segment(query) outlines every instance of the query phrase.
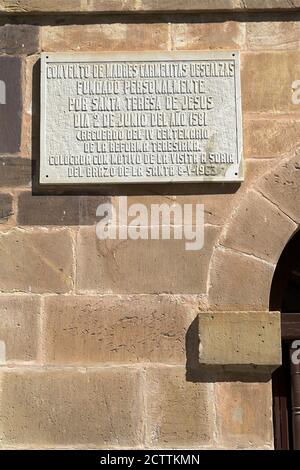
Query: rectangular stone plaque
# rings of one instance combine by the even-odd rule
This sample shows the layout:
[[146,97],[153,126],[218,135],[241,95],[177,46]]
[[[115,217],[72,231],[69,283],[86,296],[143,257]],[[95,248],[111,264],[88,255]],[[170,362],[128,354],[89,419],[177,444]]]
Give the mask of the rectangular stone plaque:
[[198,182],[234,182],[243,180],[242,159],[241,106],[239,52],[144,52],[140,53],[64,54],[60,53],[43,53],[41,61],[41,146],[40,183],[51,184]]

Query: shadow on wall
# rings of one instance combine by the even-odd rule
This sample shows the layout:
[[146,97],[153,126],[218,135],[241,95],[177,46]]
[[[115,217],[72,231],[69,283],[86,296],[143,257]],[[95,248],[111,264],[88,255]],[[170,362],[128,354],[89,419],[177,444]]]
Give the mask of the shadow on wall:
[[222,23],[227,21],[246,22],[252,22],[299,21],[300,17],[300,13],[295,10],[290,11],[243,11],[245,12],[229,11],[218,12],[211,13],[207,11],[199,12],[196,11],[192,13],[182,11],[156,12],[122,12],[124,13],[117,12],[108,14],[107,12],[100,12],[94,15],[82,14],[74,14],[66,12],[62,15],[48,13],[42,16],[29,14],[23,15],[3,16],[0,20],[0,25],[9,24],[27,24],[39,26],[79,25],[108,24],[118,23],[122,24],[141,23],[166,23],[170,22],[175,23]]

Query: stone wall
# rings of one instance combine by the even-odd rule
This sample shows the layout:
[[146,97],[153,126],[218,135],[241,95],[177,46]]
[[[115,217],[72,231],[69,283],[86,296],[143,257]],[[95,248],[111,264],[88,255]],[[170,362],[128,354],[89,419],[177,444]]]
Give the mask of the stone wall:
[[[273,448],[273,438],[270,370],[263,365],[278,364],[280,344],[277,331],[269,345],[275,354],[265,362],[264,348],[258,349],[257,368],[226,369],[211,365],[209,357],[200,365],[198,359],[198,315],[207,311],[242,312],[240,327],[244,329],[251,312],[268,312],[272,276],[281,251],[298,226],[300,218],[300,158],[297,150],[300,138],[300,106],[292,103],[292,83],[300,77],[300,15],[297,11],[297,2],[278,1],[152,2],[90,1],[0,1],[0,80],[6,80],[7,102],[14,106],[1,109],[0,151],[0,348],[2,365],[0,371],[0,443],[5,448]],[[211,50],[240,50],[241,58],[245,182],[241,184],[191,184],[111,187],[59,190],[38,185],[39,134],[39,56],[42,51],[132,51]],[[111,202],[117,207],[121,195],[128,195],[128,202],[205,203],[205,246],[197,253],[184,250],[184,240],[126,240],[100,241],[95,236],[96,208],[101,202]],[[233,366],[248,362],[235,355],[229,355]],[[255,332],[249,339],[249,351],[258,339]],[[232,347],[226,342],[223,355]]]

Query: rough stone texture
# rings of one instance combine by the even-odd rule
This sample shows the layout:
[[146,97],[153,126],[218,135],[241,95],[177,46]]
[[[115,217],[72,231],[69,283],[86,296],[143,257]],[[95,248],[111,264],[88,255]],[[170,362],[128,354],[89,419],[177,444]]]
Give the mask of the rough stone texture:
[[12,195],[10,194],[4,193],[0,193],[0,224],[6,223],[13,213],[12,202]]
[[40,130],[40,126],[39,122],[40,116],[40,100],[39,96],[40,92],[40,54],[32,54],[34,55],[25,56],[23,60],[23,105],[22,126],[21,155],[24,157],[30,158],[34,160],[38,160],[39,156]]
[[235,194],[235,207],[238,207],[241,202],[243,195],[248,191],[249,187],[256,187],[257,181],[265,174],[269,171],[271,171],[274,166],[274,159],[248,159],[244,161],[244,176],[246,183],[241,184],[238,190]]
[[39,45],[39,27],[32,25],[13,25],[7,24],[0,27],[0,53],[9,54],[32,54],[38,51]]
[[[239,9],[243,7],[241,0],[202,0],[200,3],[199,0],[189,0],[185,1],[181,0],[130,0],[126,2],[128,6],[134,5],[133,9],[139,11],[185,11],[189,10],[194,11],[201,10],[199,11],[216,10]],[[90,0],[94,9],[100,5],[101,5],[101,0]]]
[[202,50],[231,49],[235,50],[243,47],[245,40],[245,24],[232,21],[226,21],[228,22],[204,23],[197,23],[181,24],[176,23],[172,24],[172,49],[179,50]]
[[96,210],[99,204],[108,203],[111,198],[104,196],[59,196],[50,196],[46,194],[42,196],[37,196],[28,191],[19,194],[18,201],[18,211],[17,222],[21,225],[54,225],[58,226],[79,225],[94,225],[99,221],[99,217],[96,217]]
[[200,251],[185,251],[185,240],[130,240],[99,240],[96,235],[95,229],[82,228],[79,233],[78,244],[77,271],[77,289],[81,291],[93,290],[103,293],[197,293],[206,292],[206,283],[208,266],[212,251],[218,231],[215,227],[205,227],[204,246]]
[[274,266],[266,262],[254,257],[235,252],[229,249],[219,248],[215,250],[210,267],[210,276],[209,301],[210,310],[255,310],[259,311],[263,310],[267,311],[269,307],[269,298]]
[[278,367],[281,363],[281,346],[280,313],[276,312],[202,312],[198,315],[199,325],[199,360],[201,364],[212,365],[247,365],[266,366],[272,368]]
[[34,361],[37,357],[37,347],[39,330],[38,326],[40,311],[40,299],[35,296],[15,296],[2,294],[0,297],[0,343],[5,344],[5,357],[0,357],[0,362],[11,361]]
[[285,120],[271,119],[258,119],[257,117],[253,119],[245,119],[243,123],[244,130],[243,134],[244,150],[244,158],[276,158],[293,153],[294,149],[300,147],[300,121],[291,120],[290,118]]
[[225,246],[258,257],[275,264],[278,260],[281,253],[292,234],[296,231],[297,225],[293,222],[276,206],[263,197],[262,195],[253,191],[249,191],[246,195],[241,204],[234,212],[232,217],[226,228],[225,232],[221,237],[220,243]]
[[74,25],[62,26],[47,26],[42,28],[41,39],[42,50],[49,52],[54,51],[90,51],[94,52],[99,51],[149,50],[166,49],[168,40],[168,25],[165,23],[160,24],[150,23],[141,24],[133,23],[125,24],[114,23],[110,24]]
[[166,367],[162,368],[148,369],[146,373],[147,394],[146,397],[147,414],[146,429],[146,445],[150,447],[163,448],[188,448],[199,447],[209,444],[212,437],[212,433],[211,410],[209,398],[210,391],[209,385],[198,382],[187,382],[185,374],[186,372],[184,367]]
[[[300,8],[300,1],[276,0],[103,0],[25,0],[21,2],[0,0],[2,23],[0,27],[0,70],[12,70],[7,78],[9,104],[14,103],[12,126],[5,105],[0,105],[5,126],[0,133],[0,211],[0,253],[0,362],[4,360],[4,341],[7,366],[1,367],[0,408],[0,446],[6,448],[31,447],[176,448],[209,447],[238,448],[272,447],[271,387],[262,374],[246,375],[247,366],[254,363],[269,368],[280,361],[278,314],[267,314],[272,277],[279,253],[297,225],[281,212],[300,223],[299,158],[296,152],[299,145],[300,106],[292,103],[292,82],[300,78],[299,12],[281,19],[280,15],[203,15],[195,11]],[[39,159],[39,66],[36,52],[40,45],[46,51],[190,50],[241,49],[242,63],[245,181],[240,185],[165,185],[72,189],[71,196],[63,195],[63,188],[51,188],[47,196],[32,195],[30,158]],[[113,194],[112,201],[117,208],[120,194],[130,194],[128,203],[143,203],[149,208],[151,203],[205,204],[205,222],[219,227],[206,227],[204,249],[194,252],[184,250],[184,241],[97,240],[94,227],[79,229],[75,246],[76,230],[47,228],[51,226],[95,225],[97,204],[110,201],[110,196],[83,196],[83,194]],[[185,15],[140,15],[121,16],[90,16],[81,13],[112,11],[191,11]],[[44,26],[3,24],[8,21],[13,23],[15,14],[27,14],[49,11],[52,15],[29,16],[29,22]],[[216,373],[217,367],[204,367],[210,362],[237,366],[229,377]],[[203,311],[200,317],[201,367],[198,362],[197,313]],[[64,18],[68,24],[53,25],[69,11],[83,14]],[[211,311],[217,318],[217,326],[212,327]],[[224,236],[219,240],[220,228],[226,225]],[[17,213],[7,221],[14,207]],[[11,228],[16,219],[20,228]],[[238,316],[238,322],[228,321]],[[13,59],[10,54],[23,56]],[[3,65],[14,64],[15,69]]]
[[280,50],[286,50],[299,49],[300,43],[299,35],[300,33],[300,23],[297,21],[272,21],[268,22],[262,21],[256,22],[255,21],[246,23],[246,27],[247,49],[254,50],[265,50],[269,49]]
[[22,104],[22,96],[21,85],[22,81],[21,76],[21,59],[17,57],[0,56],[0,120],[1,124],[0,129],[0,153],[14,153],[20,151],[21,139]]
[[96,214],[98,206],[102,204],[106,204],[111,203],[111,196],[82,196],[78,198],[79,202],[79,225],[95,225],[100,221],[102,217],[97,216]]
[[18,157],[0,157],[0,187],[7,187],[26,186],[30,184],[31,178],[31,164],[30,160],[24,158]]
[[216,396],[216,410],[218,422],[220,444],[229,449],[257,448],[267,446],[273,447],[272,422],[272,401],[271,382],[247,383],[238,382],[224,383],[215,384]]
[[[204,223],[221,226],[224,222],[232,209],[233,195],[228,188],[213,188],[210,183],[203,183],[203,188],[201,183],[198,194],[174,195],[150,195],[146,196],[140,195],[127,197],[127,204],[128,208],[134,204],[141,204],[145,205],[148,211],[148,214],[151,214],[151,204],[159,205],[166,204],[171,208],[180,205],[182,210],[185,204],[192,204],[192,218],[194,225],[196,222],[196,204],[204,204]],[[114,206],[116,211],[117,223],[119,223],[119,206],[120,200],[118,197],[114,197]],[[174,212],[170,211],[170,223],[174,226]],[[135,216],[128,216],[128,223],[132,223]]]
[[69,234],[66,230],[58,231],[25,231],[16,229],[0,235],[0,265],[6,267],[2,271],[0,278],[0,291],[6,292],[19,291],[40,293],[45,292],[68,292],[72,286],[72,251],[71,238]]
[[299,189],[300,185],[300,154],[298,151],[292,158],[285,160],[277,166],[273,172],[270,172],[262,177],[257,187],[263,194],[294,220],[298,222],[300,221],[300,193]]
[[141,6],[140,2],[136,2],[136,0],[86,0],[85,4],[83,5],[86,10],[91,13],[101,12],[103,11],[107,12],[114,11],[118,12],[133,11],[138,10]]
[[80,12],[82,0],[42,0],[44,1],[36,0],[22,0],[20,3],[20,0],[0,0],[0,11],[7,13],[15,14],[20,13],[25,14],[48,12],[46,13],[57,12]]
[[287,0],[243,0],[243,8],[248,9],[252,9],[256,10],[263,9],[294,9],[299,8],[300,4],[299,0],[291,0],[293,1]]
[[269,10],[273,9],[280,10],[293,10],[300,6],[299,1],[295,0],[292,2],[288,0],[189,0],[92,0],[42,0],[22,0],[22,3],[18,0],[1,0],[0,5],[0,11],[4,14],[12,14],[21,13],[23,14],[61,12],[85,13],[86,12],[96,13],[107,12],[124,12],[128,11],[132,12],[151,11],[198,11],[255,10]]
[[1,398],[0,437],[1,446],[5,448],[9,446],[24,445],[43,447],[74,445],[88,445],[107,448],[111,445],[132,447],[140,443],[142,431],[141,426],[141,394],[138,374],[132,369],[111,368],[107,369],[103,368],[99,370],[78,371],[70,369],[61,370],[27,371],[12,370],[1,373]]
[[198,306],[196,299],[193,303],[171,296],[110,296],[60,296],[48,297],[45,302],[46,317],[44,321],[44,345],[46,362],[59,364],[76,363],[86,364],[104,362],[146,362],[146,361],[184,364],[186,360],[185,341],[185,336],[188,329],[197,312]]
[[298,51],[279,51],[274,52],[247,53],[242,56],[241,78],[242,94],[242,106],[244,112],[267,113],[290,113],[295,115],[300,113],[300,106],[292,103],[292,84],[300,75],[300,55]]

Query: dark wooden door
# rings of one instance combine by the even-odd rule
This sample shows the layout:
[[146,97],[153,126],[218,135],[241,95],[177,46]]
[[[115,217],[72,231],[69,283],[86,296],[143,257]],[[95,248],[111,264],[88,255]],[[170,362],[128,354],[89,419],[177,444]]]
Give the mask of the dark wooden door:
[[300,313],[295,313],[287,314],[283,313],[281,322],[282,328],[282,366],[273,373],[273,398],[274,426],[275,448],[285,450],[293,449],[300,450]]

